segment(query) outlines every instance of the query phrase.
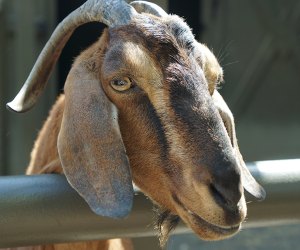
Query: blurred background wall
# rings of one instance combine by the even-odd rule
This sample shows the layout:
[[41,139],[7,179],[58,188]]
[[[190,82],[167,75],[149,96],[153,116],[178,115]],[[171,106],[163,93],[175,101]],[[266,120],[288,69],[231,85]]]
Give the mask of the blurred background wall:
[[14,0],[10,1],[2,0],[0,10],[0,102],[0,127],[1,131],[0,146],[0,174],[19,174],[23,173],[28,162],[31,149],[35,138],[40,127],[48,112],[47,111],[54,101],[56,93],[53,81],[54,76],[51,80],[45,93],[34,109],[26,114],[17,115],[7,111],[5,107],[6,102],[10,101],[19,90],[26,79],[37,57],[50,35],[56,22],[55,13],[55,4],[53,1],[39,0],[30,0],[22,1]]
[[235,115],[238,137],[242,151],[247,161],[270,159],[292,158],[299,157],[300,151],[300,99],[298,94],[300,89],[300,1],[267,0],[263,1],[256,0],[246,1],[213,1],[203,0],[204,30],[202,40],[212,48],[220,60],[225,72],[225,84],[221,91]]
[[[300,154],[300,16],[300,2],[296,0],[285,1],[281,0],[246,0],[242,1],[234,0],[195,0],[191,1],[169,0],[156,0],[162,7],[185,18],[198,39],[212,49],[224,68],[225,81],[220,90],[235,116],[240,147],[246,161],[273,159],[299,158]],[[97,38],[104,26],[100,24],[89,24],[77,30],[63,52],[56,70],[53,75],[43,96],[32,110],[25,114],[14,114],[6,110],[5,104],[14,97],[27,77],[39,53],[59,21],[72,10],[81,4],[82,0],[63,1],[31,0],[0,0],[0,148],[0,175],[24,174],[34,140],[56,97],[62,90],[64,81],[74,57]],[[197,249],[187,245],[180,245],[177,241],[169,249]],[[145,239],[135,241],[145,247]],[[218,249],[210,245],[212,249]]]

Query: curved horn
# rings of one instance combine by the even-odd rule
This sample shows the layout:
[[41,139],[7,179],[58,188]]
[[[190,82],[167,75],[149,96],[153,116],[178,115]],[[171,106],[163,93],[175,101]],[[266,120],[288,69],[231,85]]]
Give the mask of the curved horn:
[[145,1],[134,1],[130,3],[131,7],[132,5],[138,13],[149,13],[159,17],[167,16],[168,14],[159,6],[153,3]]
[[76,28],[86,23],[95,21],[100,22],[112,27],[129,23],[132,18],[136,13],[135,9],[122,0],[113,0],[109,1],[105,0],[89,0],[71,13],[57,26],[49,40],[40,54],[29,76],[21,89],[13,101],[7,104],[7,108],[16,112],[24,112],[28,110],[33,106],[45,87],[51,72],[63,48]]

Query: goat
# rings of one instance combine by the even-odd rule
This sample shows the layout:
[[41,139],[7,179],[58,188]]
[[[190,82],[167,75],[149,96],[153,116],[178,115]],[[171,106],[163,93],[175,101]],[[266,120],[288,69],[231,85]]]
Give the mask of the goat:
[[[96,214],[116,218],[124,217],[130,212],[133,199],[133,181],[161,210],[158,224],[162,245],[166,240],[170,231],[181,218],[200,238],[207,240],[217,240],[226,238],[238,232],[246,215],[246,204],[244,196],[244,188],[257,198],[263,198],[265,194],[263,189],[254,179],[246,168],[237,144],[233,117],[228,107],[216,88],[223,76],[223,71],[212,52],[204,45],[196,41],[188,25],[176,15],[169,15],[157,5],[139,0],[128,4],[120,0],[89,0],[60,23],[43,50],[22,89],[12,102],[7,104],[8,108],[17,112],[23,112],[31,108],[44,88],[50,73],[67,41],[76,27],[91,21],[103,22],[108,26],[98,41],[83,52],[77,57],[70,71],[65,84],[64,93],[56,102],[35,143],[27,174],[44,173],[64,173],[69,183],[84,199]],[[107,249],[115,244],[116,249],[131,249],[130,240],[97,241],[88,243],[71,243],[60,245],[51,245],[52,249]],[[41,249],[50,249],[48,245]]]

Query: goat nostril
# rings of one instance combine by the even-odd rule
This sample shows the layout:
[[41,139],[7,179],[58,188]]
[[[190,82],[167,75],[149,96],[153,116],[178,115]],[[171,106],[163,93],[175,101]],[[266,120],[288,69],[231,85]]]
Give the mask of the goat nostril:
[[236,211],[238,203],[241,197],[241,194],[237,189],[236,192],[227,188],[222,188],[222,186],[219,186],[215,184],[211,184],[210,187],[211,192],[214,199],[217,204],[223,208],[231,212]]
[[223,206],[228,204],[227,200],[223,195],[217,188],[215,185],[211,184],[210,187],[211,192],[216,202],[216,203],[222,207],[225,207]]

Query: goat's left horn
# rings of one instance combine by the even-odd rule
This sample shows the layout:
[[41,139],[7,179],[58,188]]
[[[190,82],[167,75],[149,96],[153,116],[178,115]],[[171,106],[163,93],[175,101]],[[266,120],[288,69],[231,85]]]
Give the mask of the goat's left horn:
[[167,16],[168,14],[159,6],[153,3],[145,1],[134,1],[130,3],[131,7],[132,5],[138,13],[147,13],[152,14],[159,17]]
[[95,21],[97,22],[101,22],[111,27],[127,24],[129,23],[133,16],[137,14],[134,8],[128,4],[123,0],[87,0],[84,4],[67,16],[57,27],[42,51],[22,88],[12,102],[8,103],[7,108],[16,112],[24,112],[28,110],[33,106],[45,87],[51,72],[63,48],[76,28],[86,23]]

